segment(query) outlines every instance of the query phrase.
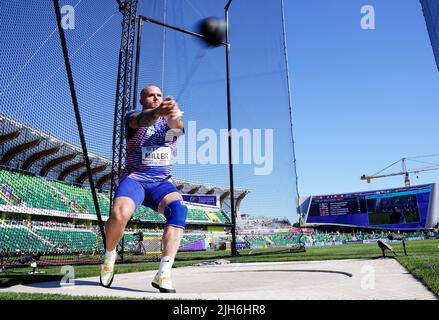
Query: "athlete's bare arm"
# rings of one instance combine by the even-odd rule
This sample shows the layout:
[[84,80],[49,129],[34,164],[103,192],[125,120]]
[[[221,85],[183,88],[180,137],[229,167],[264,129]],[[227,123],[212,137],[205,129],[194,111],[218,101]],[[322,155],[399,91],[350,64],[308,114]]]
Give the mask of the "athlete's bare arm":
[[129,119],[129,124],[130,128],[135,129],[137,129],[143,127],[148,127],[152,125],[156,122],[158,118],[156,109],[149,109],[141,111],[132,114]]
[[158,107],[151,109],[145,109],[141,111],[133,113],[130,117],[129,122],[130,128],[135,129],[143,127],[148,127],[152,125],[161,117],[167,117],[170,128],[177,129],[183,129],[183,122],[178,117],[180,111],[176,102],[171,97],[167,97]]

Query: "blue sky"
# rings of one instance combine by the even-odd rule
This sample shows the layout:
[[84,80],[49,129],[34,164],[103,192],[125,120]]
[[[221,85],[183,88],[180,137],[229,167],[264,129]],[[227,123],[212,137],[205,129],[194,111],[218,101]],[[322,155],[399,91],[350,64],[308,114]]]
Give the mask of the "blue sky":
[[[302,194],[323,194],[395,187],[403,185],[403,177],[377,179],[370,184],[359,179],[361,174],[372,174],[403,157],[437,154],[438,146],[436,126],[439,78],[419,1],[367,1],[375,7],[376,21],[376,30],[364,30],[360,28],[360,9],[365,3],[361,1],[306,1],[307,5],[298,6],[296,2],[287,1],[291,70],[294,81],[295,118],[299,180]],[[419,180],[412,176],[412,183],[417,184],[437,181],[439,171],[419,174]],[[438,157],[419,159],[438,163]],[[401,171],[399,167],[395,166],[386,173]],[[414,167],[424,166],[412,162],[409,166]]]
[[[439,79],[419,0],[383,0],[369,1],[347,0],[285,0],[286,27],[293,107],[293,124],[300,195],[326,194],[397,187],[403,185],[403,177],[377,179],[370,184],[360,180],[361,174],[372,174],[403,157],[438,154],[437,128],[439,88]],[[274,138],[273,173],[265,176],[254,176],[254,165],[235,165],[235,186],[252,189],[241,207],[241,213],[286,217],[295,222],[295,186],[282,31],[280,1],[266,0],[234,0],[230,13],[232,98],[233,126],[239,130],[250,129],[273,130]],[[0,111],[47,132],[79,145],[65,73],[63,69],[58,34],[51,35],[55,25],[52,4],[34,0],[22,5],[11,3],[0,13],[2,33],[0,92]],[[60,2],[75,6],[76,28],[66,32],[77,91],[89,148],[93,152],[110,157],[121,17],[115,4],[101,1],[77,0]],[[149,83],[164,83],[164,94],[176,96],[184,85],[198,54],[203,51],[198,40],[152,25],[144,24],[138,89]],[[196,121],[198,129],[208,128],[218,132],[227,127],[224,47],[207,50],[179,102],[185,113],[185,121]],[[222,16],[224,4],[220,1],[182,0],[140,1],[139,13],[162,21],[166,2],[166,18],[168,23],[193,30],[199,20],[208,16]],[[228,165],[177,165],[174,176],[194,181],[228,184]],[[360,23],[362,18],[361,7],[370,4],[375,8],[375,30],[362,30]],[[438,181],[439,170],[412,177],[412,185]],[[419,159],[439,164],[439,157]],[[424,165],[408,162],[409,167],[419,167]],[[396,166],[389,169],[388,173],[400,170]],[[14,22],[13,32],[5,32]]]

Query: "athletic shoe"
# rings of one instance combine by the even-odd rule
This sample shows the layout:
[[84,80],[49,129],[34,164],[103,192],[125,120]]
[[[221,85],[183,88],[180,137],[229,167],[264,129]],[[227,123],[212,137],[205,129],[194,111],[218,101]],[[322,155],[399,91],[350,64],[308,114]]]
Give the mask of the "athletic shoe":
[[110,261],[104,261],[104,264],[101,265],[100,281],[101,285],[107,288],[109,288],[111,285],[113,281],[114,275],[114,261],[113,263]]
[[165,274],[161,272],[160,273],[158,272],[155,276],[151,284],[155,288],[159,289],[161,294],[162,293],[176,293],[176,290],[173,288],[171,279],[170,274]]

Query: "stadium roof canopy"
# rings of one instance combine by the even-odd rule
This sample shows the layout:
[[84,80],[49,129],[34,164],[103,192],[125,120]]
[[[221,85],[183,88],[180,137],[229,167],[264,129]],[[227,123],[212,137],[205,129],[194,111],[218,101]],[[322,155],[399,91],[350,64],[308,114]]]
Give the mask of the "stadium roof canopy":
[[[0,115],[0,167],[5,167],[60,181],[85,187],[89,187],[87,172],[81,148],[52,135],[43,132],[37,129],[1,114]],[[178,178],[173,178],[173,182],[182,193],[189,194],[206,194],[219,195],[221,206],[230,207],[230,191],[227,187],[216,185],[186,181]],[[105,158],[89,152],[89,156],[96,186],[100,191],[109,191],[111,180],[111,161]],[[235,200],[238,206],[242,200],[251,190],[246,189],[234,188]]]

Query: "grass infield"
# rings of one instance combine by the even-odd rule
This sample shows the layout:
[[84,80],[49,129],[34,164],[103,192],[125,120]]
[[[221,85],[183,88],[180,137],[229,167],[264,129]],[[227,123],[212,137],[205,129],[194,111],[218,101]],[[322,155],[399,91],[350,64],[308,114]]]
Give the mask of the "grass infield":
[[[232,257],[226,253],[215,254],[211,252],[196,253],[198,259],[190,260],[191,254],[181,254],[174,264],[175,268],[193,265],[197,263],[214,260],[221,258],[234,262],[270,262],[293,261],[331,260],[340,259],[372,259],[381,256],[381,252],[375,242],[370,244],[356,244],[315,247],[307,247],[306,252],[294,253],[285,253],[258,255],[249,255],[249,253],[272,252],[279,251],[283,248],[278,248],[259,250],[240,250],[240,256]],[[390,243],[397,253],[395,259],[420,281],[439,297],[439,240],[419,240],[415,241],[406,241],[406,245],[408,256],[404,256],[402,243]],[[10,269],[0,274],[0,287],[4,288],[15,285],[49,281],[62,281],[61,266],[55,267],[40,267],[39,270],[45,273],[33,275],[29,274],[30,268],[20,268]],[[69,296],[46,294],[26,294],[5,292],[0,294],[0,299],[15,300],[112,300],[126,300],[126,298],[82,296],[73,298]],[[136,263],[117,264],[116,269],[116,274],[154,270],[158,268],[160,262],[142,262]],[[99,265],[74,265],[75,279],[99,276]],[[387,256],[394,256],[390,252]]]

